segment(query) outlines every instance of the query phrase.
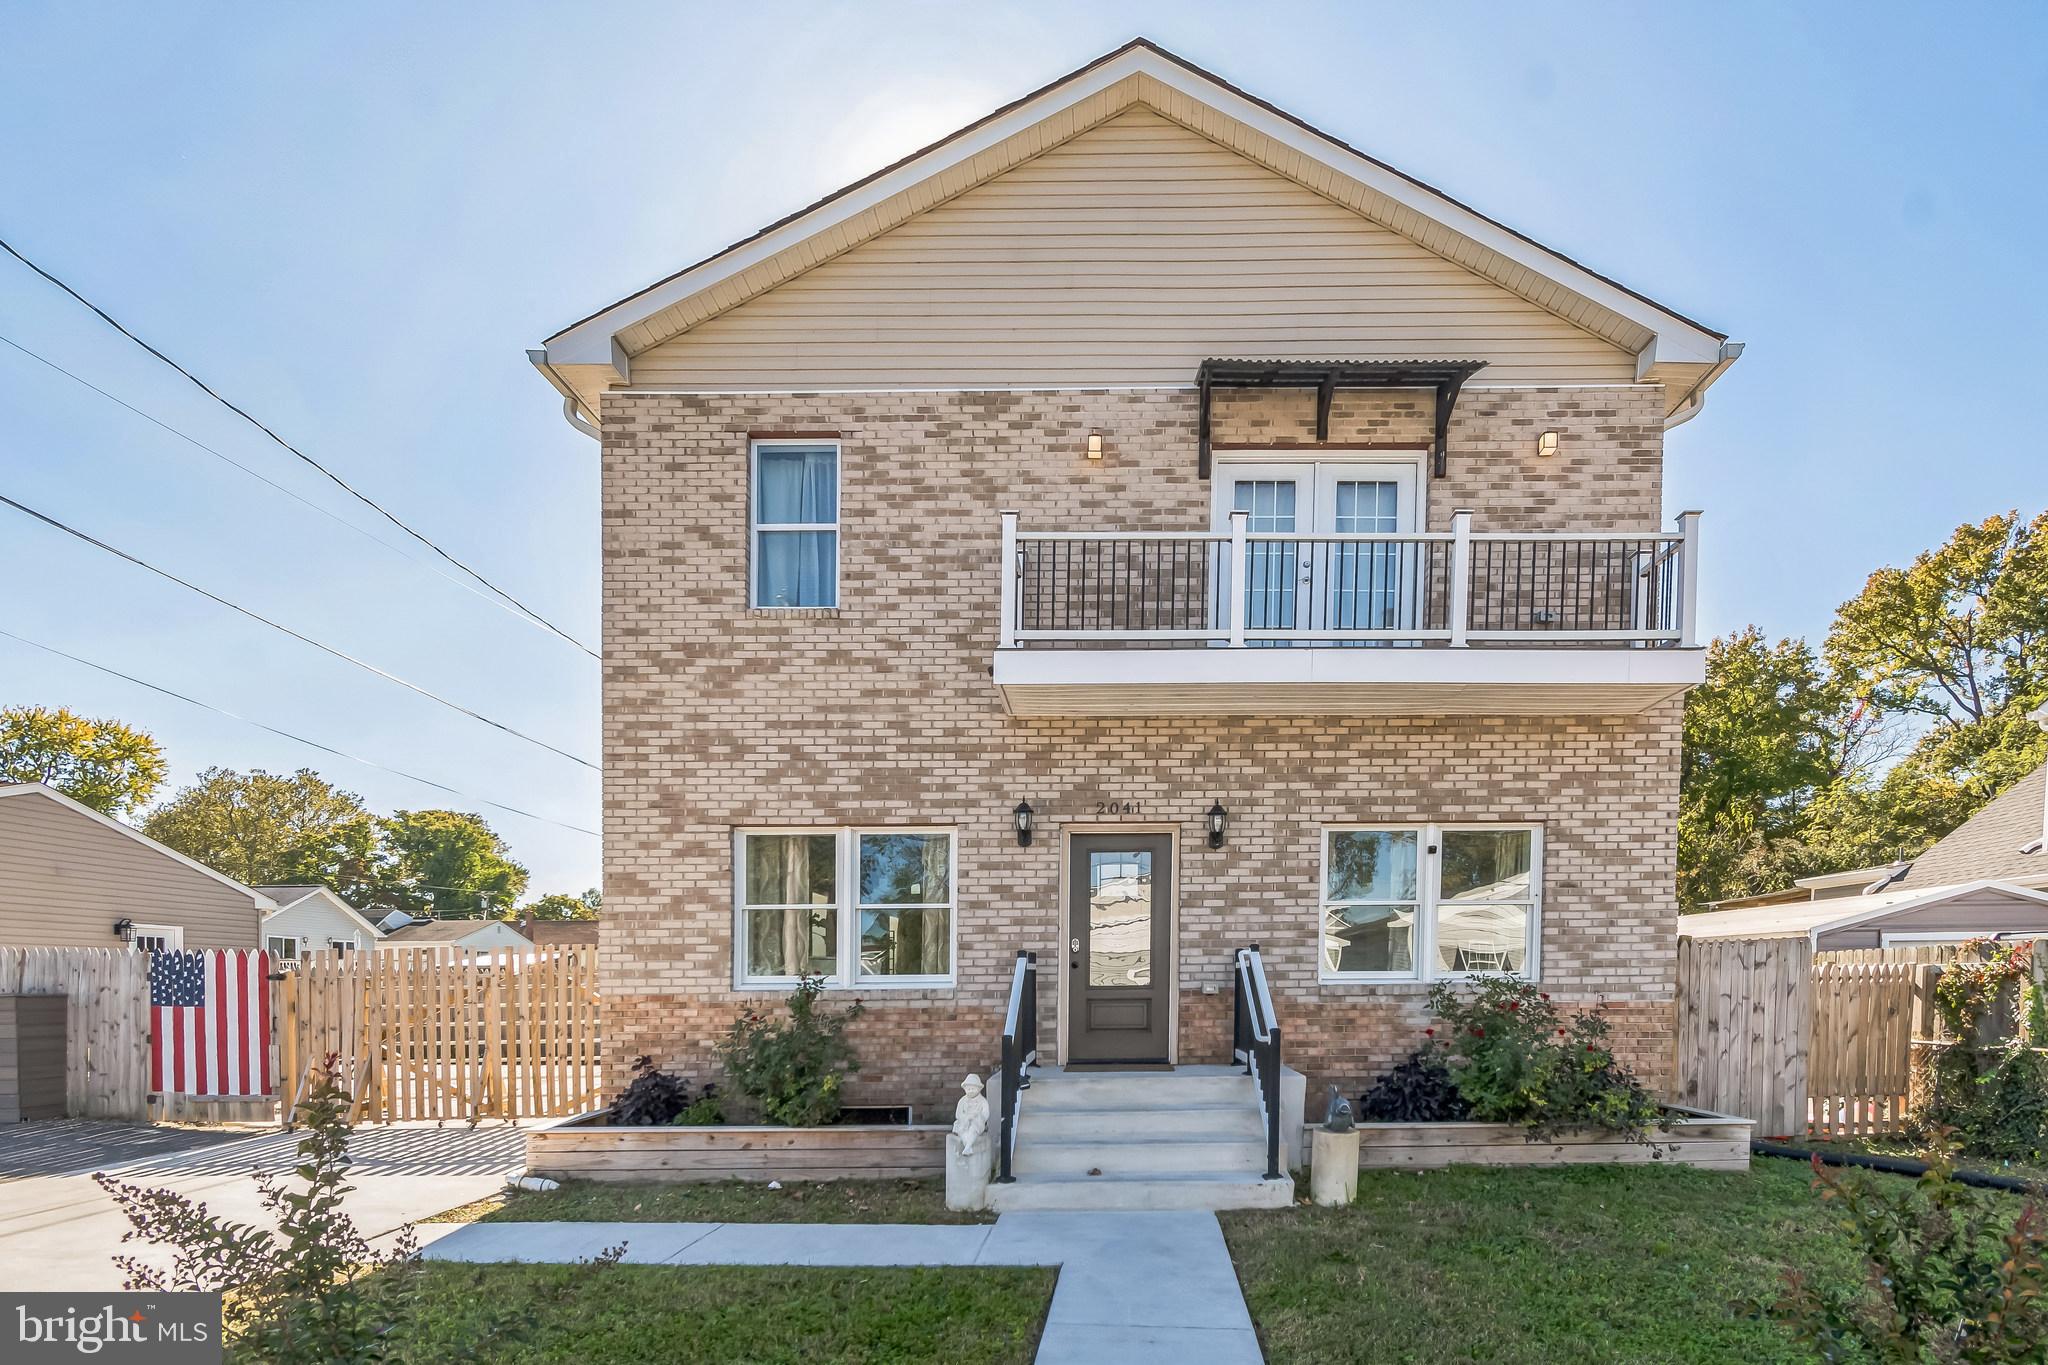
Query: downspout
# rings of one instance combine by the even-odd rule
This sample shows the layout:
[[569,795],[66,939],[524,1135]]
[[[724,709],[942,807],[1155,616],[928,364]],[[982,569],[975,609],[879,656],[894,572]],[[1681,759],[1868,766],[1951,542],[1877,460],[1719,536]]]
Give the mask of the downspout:
[[1716,362],[1700,378],[1681,400],[1679,404],[1664,421],[1665,430],[1669,430],[1690,420],[1703,408],[1706,389],[1742,355],[1745,343],[1731,341],[1720,343]]
[[563,397],[563,417],[569,424],[583,435],[601,441],[602,435],[595,416],[581,400],[574,390],[551,364],[544,349],[529,349],[526,353],[530,363],[541,370],[550,383]]

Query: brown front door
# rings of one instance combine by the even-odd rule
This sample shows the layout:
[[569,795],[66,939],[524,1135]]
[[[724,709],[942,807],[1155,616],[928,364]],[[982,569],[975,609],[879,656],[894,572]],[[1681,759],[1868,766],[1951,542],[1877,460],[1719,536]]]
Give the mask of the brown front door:
[[1162,1063],[1168,1060],[1168,1023],[1171,980],[1169,896],[1172,871],[1172,837],[1166,834],[1074,835],[1070,845],[1071,862],[1067,976],[1070,1015],[1067,1057],[1070,1062],[1121,1063]]

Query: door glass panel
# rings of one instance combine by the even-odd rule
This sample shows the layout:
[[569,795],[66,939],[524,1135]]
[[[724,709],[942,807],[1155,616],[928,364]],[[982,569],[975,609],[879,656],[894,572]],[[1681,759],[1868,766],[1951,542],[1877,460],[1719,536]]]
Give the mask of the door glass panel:
[[[1278,630],[1294,628],[1300,547],[1292,542],[1251,544],[1247,548],[1245,599],[1247,629]],[[1290,535],[1298,532],[1298,483],[1293,479],[1240,480],[1234,486],[1234,510],[1247,511],[1247,533]]]
[[[1403,624],[1399,608],[1403,595],[1403,567],[1409,552],[1401,545],[1343,544],[1332,546],[1329,600],[1333,629],[1391,629]],[[1392,481],[1339,479],[1334,485],[1334,510],[1332,531],[1338,534],[1393,534],[1400,529],[1398,484]]]
[[1151,980],[1152,910],[1152,853],[1148,850],[1090,851],[1089,855],[1089,934],[1088,979],[1090,986],[1148,986]]

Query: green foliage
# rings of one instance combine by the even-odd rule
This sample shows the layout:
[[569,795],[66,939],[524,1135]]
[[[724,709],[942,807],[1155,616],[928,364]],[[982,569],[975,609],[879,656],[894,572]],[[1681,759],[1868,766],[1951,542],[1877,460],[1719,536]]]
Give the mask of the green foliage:
[[1506,977],[1479,978],[1471,998],[1461,997],[1454,982],[1438,982],[1430,992],[1429,1003],[1440,1024],[1427,1032],[1430,1050],[1439,1050],[1473,1121],[1522,1125],[1533,1140],[1573,1129],[1593,1127],[1615,1132],[1637,1141],[1648,1141],[1647,1130],[1661,1115],[1661,1107],[1607,1047],[1607,1024],[1595,1015],[1581,1014],[1567,1019],[1533,984]]
[[478,918],[509,909],[527,886],[528,869],[510,859],[507,847],[483,819],[474,814],[443,810],[399,811],[380,824],[387,869],[379,890],[380,903],[439,918]]
[[689,1103],[672,1121],[674,1126],[717,1126],[726,1122],[723,1100],[717,1093],[716,1085],[707,1084],[697,1099]]
[[272,1362],[372,1362],[397,1359],[389,1333],[408,1315],[417,1283],[417,1247],[410,1227],[403,1229],[391,1252],[375,1251],[341,1206],[347,1192],[348,1095],[336,1079],[331,1056],[296,1111],[304,1127],[295,1175],[304,1188],[292,1190],[267,1173],[256,1174],[263,1204],[277,1230],[221,1220],[184,1194],[123,1183],[105,1173],[93,1177],[129,1218],[131,1230],[123,1237],[173,1248],[173,1266],[166,1272],[133,1257],[117,1257],[128,1288],[160,1292],[210,1291],[224,1294],[224,1339],[237,1360]]
[[1928,1153],[1930,1170],[1915,1183],[1852,1171],[1837,1174],[1814,1158],[1815,1187],[1863,1255],[1868,1271],[1860,1285],[1823,1284],[1796,1270],[1789,1272],[1771,1313],[1825,1360],[1911,1365],[1928,1362],[2006,1365],[2040,1361],[2048,1333],[2048,1220],[2038,1198],[2029,1196],[2015,1218],[2003,1198],[1973,1190],[1953,1180],[1953,1161],[1943,1144]]
[[112,719],[83,717],[67,709],[25,705],[0,708],[0,783],[42,782],[92,808],[113,816],[147,803],[164,781],[168,769],[160,747],[150,735]]
[[351,903],[363,905],[380,878],[376,822],[355,794],[335,787],[307,768],[288,776],[210,768],[143,821],[144,834],[247,885],[323,884]]
[[[2032,943],[1999,944],[1982,939],[1965,945],[1957,961],[1945,967],[1935,985],[1935,1005],[1950,1041],[1933,1054],[1931,1095],[1917,1118],[1921,1130],[1950,1134],[1966,1153],[2030,1163],[2048,1157],[2048,1053],[2028,1044],[2043,1040],[2043,1005],[2038,992],[2024,991],[2032,977]],[[2029,1022],[2025,1037],[2018,1034],[2022,1018]]]
[[1936,981],[1934,993],[1937,1010],[1952,1036],[1965,1042],[1979,1040],[1986,1025],[1996,1027],[1998,1036],[2007,1036],[2007,1026],[2018,1023],[2015,1018],[1996,1018],[2000,1003],[2016,1001],[2018,987],[2032,978],[2032,943],[2024,941],[2001,945],[1990,939],[1977,939],[1963,945],[1956,961],[1945,966]]
[[790,1126],[818,1126],[832,1123],[839,1116],[844,1078],[860,1069],[855,1051],[843,1036],[850,1024],[865,1011],[861,1000],[836,1013],[818,1008],[824,979],[806,976],[789,998],[786,1022],[749,1010],[738,1016],[717,1052],[735,1090],[756,1104],[768,1122]]
[[1801,640],[1768,645],[1753,629],[1712,643],[1705,684],[1687,697],[1681,789],[1679,894],[1683,907],[1785,887],[1796,877],[1914,857],[2048,757],[2048,735],[2027,714],[2048,698],[2048,512],[2026,522],[2014,511],[1958,528],[1946,543],[1901,568],[1881,568],[1838,610],[1819,660]]
[[602,903],[600,893],[593,887],[577,897],[562,893],[549,893],[509,913],[507,918],[540,921],[586,921],[599,919]]

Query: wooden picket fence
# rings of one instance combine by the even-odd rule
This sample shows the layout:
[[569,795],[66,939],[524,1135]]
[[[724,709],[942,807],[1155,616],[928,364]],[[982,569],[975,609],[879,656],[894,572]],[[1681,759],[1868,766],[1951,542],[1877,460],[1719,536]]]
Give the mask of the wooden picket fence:
[[1756,1119],[1758,1136],[1851,1137],[1898,1132],[1910,1119],[1914,1041],[1936,1037],[1933,989],[1943,963],[1955,960],[1953,945],[1814,953],[1807,939],[1710,940],[1681,938],[1678,960],[1676,1073],[1681,1102]]
[[282,976],[277,1004],[279,1069],[287,1118],[317,1069],[330,1054],[353,1097],[352,1118],[359,1120],[521,1118],[567,1115],[592,1107],[603,1093],[595,949],[588,946],[474,952],[442,947],[314,954]]
[[0,994],[63,995],[67,998],[67,1112],[76,1117],[141,1120],[148,1117],[149,959],[142,954],[116,949],[0,947]]

